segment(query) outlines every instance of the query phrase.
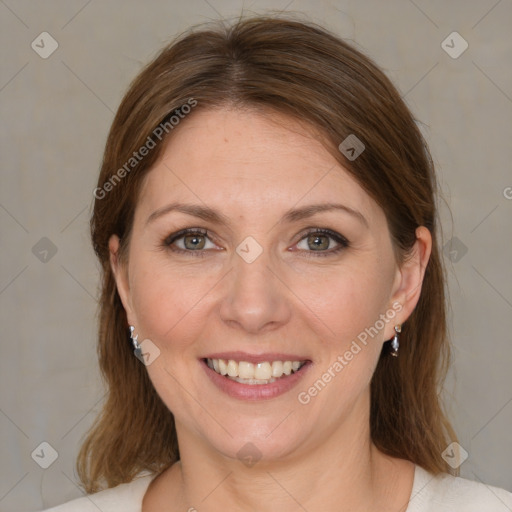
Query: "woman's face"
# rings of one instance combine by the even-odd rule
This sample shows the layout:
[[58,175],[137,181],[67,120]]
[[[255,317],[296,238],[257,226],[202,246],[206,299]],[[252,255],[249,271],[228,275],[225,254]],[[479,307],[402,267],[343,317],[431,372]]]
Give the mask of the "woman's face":
[[148,174],[137,204],[127,262],[119,268],[115,254],[119,243],[115,235],[110,242],[118,288],[130,321],[143,346],[149,357],[147,371],[159,395],[175,416],[181,450],[188,440],[228,457],[279,458],[305,453],[345,427],[360,433],[368,426],[369,384],[384,341],[394,336],[393,326],[404,321],[414,306],[405,295],[415,284],[416,270],[408,277],[395,263],[384,212],[316,140],[289,118],[230,110],[196,111],[177,128],[159,161]]

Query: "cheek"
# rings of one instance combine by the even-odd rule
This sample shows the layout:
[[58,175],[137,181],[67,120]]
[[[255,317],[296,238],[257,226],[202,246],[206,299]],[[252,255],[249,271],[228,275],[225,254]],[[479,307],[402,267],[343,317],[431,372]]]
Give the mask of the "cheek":
[[215,284],[214,280],[206,276],[199,277],[192,277],[167,266],[151,255],[133,260],[135,272],[133,272],[131,282],[131,289],[138,330],[144,338],[148,338],[155,342],[161,350],[177,352],[182,351],[194,341],[201,329],[201,317],[204,324],[205,308],[208,304],[208,292]]
[[309,298],[317,300],[316,310],[324,328],[316,332],[318,361],[314,370],[298,391],[297,400],[309,412],[311,417],[324,417],[325,429],[335,428],[353,408],[363,393],[367,391],[382,348],[383,330],[380,323],[375,327],[381,314],[385,312],[386,289],[375,290],[376,286],[382,286],[378,278],[378,272],[359,273],[354,268],[352,272],[341,273],[335,281],[322,283],[327,287],[327,291],[321,295],[311,287]]
[[348,264],[337,271],[323,277],[317,275],[314,284],[305,279],[299,282],[304,303],[313,305],[314,315],[309,315],[311,319],[315,316],[319,318],[316,331],[318,360],[316,370],[301,389],[304,400],[314,400],[319,415],[324,406],[329,410],[338,410],[340,415],[349,408],[351,403],[368,387],[380,355],[384,338],[384,326],[393,322],[391,315],[386,315],[386,308],[390,290],[387,277],[378,261],[374,259],[360,264]]
[[[334,269],[311,276],[302,275],[295,283],[294,290],[301,299],[305,314],[308,310],[311,321],[316,317],[320,336],[332,350],[341,350],[376,323],[380,315],[385,312],[390,290],[386,279],[377,261],[369,261],[361,261]],[[372,336],[380,339],[382,335],[379,330],[380,337]]]

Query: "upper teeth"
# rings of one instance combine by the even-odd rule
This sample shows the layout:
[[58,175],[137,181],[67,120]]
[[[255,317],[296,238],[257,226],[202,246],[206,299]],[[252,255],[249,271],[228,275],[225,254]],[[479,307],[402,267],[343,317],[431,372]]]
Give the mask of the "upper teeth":
[[289,375],[293,372],[298,370],[306,361],[285,361],[261,362],[254,364],[250,362],[218,359],[207,359],[208,366],[213,369],[219,374],[235,378],[247,379],[268,380],[281,377],[283,375]]

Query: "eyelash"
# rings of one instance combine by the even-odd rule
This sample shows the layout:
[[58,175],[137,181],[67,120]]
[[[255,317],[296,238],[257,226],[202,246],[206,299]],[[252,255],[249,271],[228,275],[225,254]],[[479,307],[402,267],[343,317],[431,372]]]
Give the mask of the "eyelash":
[[[338,253],[344,249],[348,248],[350,244],[346,238],[336,232],[323,228],[313,228],[306,232],[297,242],[297,244],[312,234],[327,235],[338,243],[338,246],[332,249],[325,251],[302,251],[306,253],[313,253],[304,257],[327,257]],[[172,244],[178,240],[189,234],[194,234],[203,236],[210,238],[207,230],[200,228],[187,228],[170,235],[163,241],[163,245],[167,248],[176,253],[184,253],[192,255],[196,257],[205,257],[208,250],[189,250],[172,247]]]

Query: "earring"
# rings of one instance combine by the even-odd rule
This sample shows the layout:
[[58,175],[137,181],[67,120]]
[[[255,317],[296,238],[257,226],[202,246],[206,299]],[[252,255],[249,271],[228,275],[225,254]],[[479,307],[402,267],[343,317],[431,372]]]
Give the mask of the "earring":
[[401,333],[401,324],[397,324],[394,328],[395,329],[395,333],[394,337],[391,342],[391,355],[395,357],[398,357],[399,344],[399,333]]
[[134,348],[134,355],[140,359],[142,353],[140,344],[139,346],[138,339],[138,335],[133,336],[135,327],[133,326],[129,326],[130,334],[130,338],[132,341]]

